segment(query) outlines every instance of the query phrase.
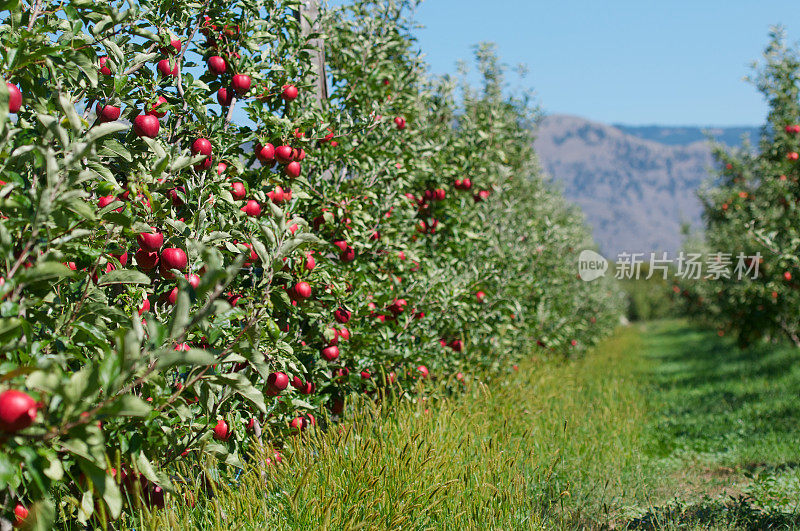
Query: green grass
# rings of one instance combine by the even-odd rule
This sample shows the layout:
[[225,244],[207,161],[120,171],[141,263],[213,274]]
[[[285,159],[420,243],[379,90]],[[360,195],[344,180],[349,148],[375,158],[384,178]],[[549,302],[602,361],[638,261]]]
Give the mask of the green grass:
[[[453,399],[397,404],[387,407],[365,402],[346,423],[289,442],[281,466],[250,466],[235,487],[219,487],[211,498],[190,493],[172,499],[167,509],[137,523],[137,528],[262,529],[501,529],[614,527],[619,528],[790,528],[799,525],[797,501],[800,497],[800,413],[798,351],[783,346],[738,352],[730,341],[676,321],[647,324],[622,330],[584,359],[566,363],[533,359],[491,382],[470,382],[465,393]],[[194,509],[183,500],[200,498]]]

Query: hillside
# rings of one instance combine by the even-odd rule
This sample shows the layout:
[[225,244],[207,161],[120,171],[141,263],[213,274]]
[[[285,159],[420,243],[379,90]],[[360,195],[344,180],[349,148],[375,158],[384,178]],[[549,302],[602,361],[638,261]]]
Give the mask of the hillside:
[[[581,207],[594,230],[595,238],[605,254],[614,257],[620,252],[676,251],[682,240],[680,229],[683,221],[698,226],[701,210],[695,192],[708,175],[713,162],[702,128],[649,126],[643,127],[613,126],[566,115],[552,115],[545,118],[540,125],[535,146],[544,169],[556,180],[562,183],[565,195]],[[723,142],[734,144],[745,133],[755,140],[758,128],[712,128],[711,133]]]

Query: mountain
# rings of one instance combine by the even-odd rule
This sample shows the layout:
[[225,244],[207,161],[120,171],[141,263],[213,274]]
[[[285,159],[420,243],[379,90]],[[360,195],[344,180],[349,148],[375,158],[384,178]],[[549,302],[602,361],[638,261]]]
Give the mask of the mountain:
[[[695,191],[708,177],[714,163],[702,128],[687,127],[633,126],[608,125],[569,115],[549,115],[540,122],[535,145],[542,166],[551,177],[562,184],[565,196],[580,206],[583,210],[602,252],[608,257],[615,258],[621,252],[652,252],[666,251],[672,253],[679,249],[682,241],[681,225],[684,221],[699,228],[701,209]],[[743,135],[757,140],[759,129],[750,127],[710,128],[709,132],[721,142],[738,146]]]

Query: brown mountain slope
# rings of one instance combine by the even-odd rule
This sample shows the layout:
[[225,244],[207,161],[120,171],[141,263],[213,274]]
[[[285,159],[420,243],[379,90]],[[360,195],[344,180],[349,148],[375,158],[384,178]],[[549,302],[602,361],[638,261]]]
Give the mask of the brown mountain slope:
[[683,220],[698,225],[700,218],[700,205],[694,192],[708,176],[713,163],[708,144],[702,140],[679,145],[671,145],[638,137],[612,126],[568,115],[552,115],[545,118],[540,125],[535,146],[543,167],[554,179],[561,182],[566,196],[582,208],[604,254],[612,258],[622,251],[635,252],[676,251],[681,243],[680,225]]

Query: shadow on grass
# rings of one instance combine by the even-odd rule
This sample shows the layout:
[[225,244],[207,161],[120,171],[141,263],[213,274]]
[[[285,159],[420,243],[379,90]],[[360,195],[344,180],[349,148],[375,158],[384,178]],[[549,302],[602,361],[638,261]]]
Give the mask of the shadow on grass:
[[646,325],[643,335],[647,377],[653,384],[652,395],[657,413],[650,431],[653,439],[651,455],[665,457],[677,450],[695,452],[724,454],[721,464],[737,466],[749,461],[772,463],[800,460],[800,449],[792,449],[788,443],[800,439],[800,350],[788,345],[761,345],[743,350],[736,348],[732,339],[678,322],[661,322]]
[[709,528],[761,530],[770,529],[793,529],[800,526],[800,515],[771,511],[764,511],[755,506],[752,499],[746,496],[721,500],[707,500],[694,504],[675,503],[652,509],[645,514],[621,525],[625,529],[640,529],[644,530],[690,528]]

